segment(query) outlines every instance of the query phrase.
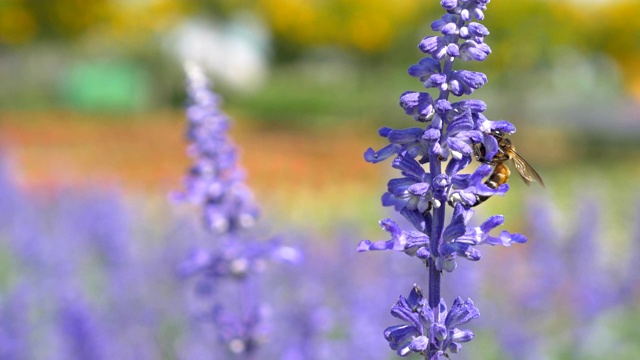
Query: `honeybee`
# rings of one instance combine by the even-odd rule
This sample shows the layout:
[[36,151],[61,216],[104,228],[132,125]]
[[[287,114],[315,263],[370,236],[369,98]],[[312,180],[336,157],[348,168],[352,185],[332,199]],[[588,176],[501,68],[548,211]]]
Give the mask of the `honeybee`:
[[[499,150],[492,160],[487,160],[485,157],[486,148],[481,144],[474,145],[474,152],[478,161],[489,164],[494,166],[493,171],[485,183],[490,189],[496,189],[501,185],[507,183],[511,172],[505,163],[510,160],[513,160],[516,169],[520,176],[528,186],[533,182],[538,182],[544,189],[544,183],[537,171],[521,156],[516,151],[510,140],[503,131],[492,131],[492,136],[497,139]],[[477,206],[492,196],[476,195],[476,202],[473,206]]]

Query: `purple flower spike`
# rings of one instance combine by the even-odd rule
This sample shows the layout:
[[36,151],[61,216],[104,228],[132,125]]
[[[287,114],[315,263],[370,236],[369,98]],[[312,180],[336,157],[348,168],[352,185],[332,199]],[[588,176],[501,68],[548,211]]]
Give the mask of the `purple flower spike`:
[[392,349],[401,357],[416,353],[429,360],[441,359],[461,350],[461,344],[473,340],[473,332],[457,327],[480,315],[472,300],[456,299],[449,312],[440,295],[442,271],[454,272],[459,258],[478,262],[482,256],[477,247],[483,244],[509,246],[527,242],[525,236],[503,230],[497,234],[491,232],[505,221],[502,215],[491,216],[479,226],[470,226],[475,207],[496,195],[504,196],[509,189],[504,162],[509,152],[505,138],[516,131],[514,125],[504,120],[492,121],[483,115],[488,105],[479,99],[450,100],[451,96],[470,95],[489,81],[484,73],[458,68],[456,61],[484,61],[492,51],[484,41],[491,32],[481,23],[489,0],[441,0],[440,4],[446,13],[431,23],[431,30],[440,33],[424,37],[417,47],[428,56],[408,68],[409,75],[418,79],[428,91],[405,91],[398,102],[406,114],[425,127],[397,130],[384,128],[379,132],[390,144],[376,152],[370,148],[365,153],[365,159],[373,164],[392,157],[391,166],[402,174],[390,180],[382,197],[382,206],[390,206],[402,215],[415,230],[404,230],[394,221],[385,218],[380,224],[392,235],[390,240],[376,242],[360,241],[357,251],[390,250],[401,251],[426,263],[428,271],[429,291],[426,299],[416,285],[407,300],[402,295],[392,309],[392,315],[405,323],[385,329],[384,335]]
[[[253,282],[254,275],[262,272],[268,262],[280,262],[295,263],[301,261],[301,255],[296,249],[282,245],[279,239],[259,242],[245,232],[254,226],[258,217],[258,209],[250,189],[244,182],[245,173],[238,163],[238,151],[228,135],[229,121],[218,108],[220,100],[209,88],[207,78],[195,64],[184,64],[187,75],[189,102],[187,113],[188,124],[187,137],[190,143],[188,153],[194,160],[185,179],[185,191],[173,195],[173,200],[188,201],[201,207],[204,215],[206,229],[217,245],[214,249],[197,249],[179,266],[178,274],[194,283],[194,296],[190,297],[194,318],[202,320],[227,352],[226,358],[234,357],[251,358],[265,337],[262,331],[259,299],[254,295]],[[377,153],[370,148],[364,157],[373,163],[397,153],[400,147],[393,144]],[[238,287],[235,298],[227,291],[227,286]],[[386,136],[392,129],[381,129],[379,134]]]
[[229,120],[218,108],[220,102],[217,96],[209,90],[207,78],[195,64],[185,64],[188,80],[188,91],[190,104],[187,110],[188,127],[186,136],[190,142],[188,153],[194,161],[184,181],[186,191],[172,195],[173,200],[186,201],[202,206],[206,228],[216,233],[234,232],[239,229],[252,227],[257,219],[259,211],[253,199],[253,194],[244,183],[244,171],[237,165],[237,150],[228,136]]

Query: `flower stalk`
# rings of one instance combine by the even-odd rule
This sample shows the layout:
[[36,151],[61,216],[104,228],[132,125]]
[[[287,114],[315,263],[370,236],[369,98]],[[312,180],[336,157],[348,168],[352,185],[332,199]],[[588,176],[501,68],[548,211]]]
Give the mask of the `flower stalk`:
[[[482,21],[489,0],[441,0],[440,3],[446,14],[431,24],[432,31],[440,31],[439,35],[425,37],[418,46],[426,56],[408,69],[409,75],[418,78],[426,89],[437,90],[437,98],[433,98],[429,92],[407,91],[401,95],[399,105],[421,126],[405,129],[381,128],[378,133],[389,141],[388,145],[377,151],[369,148],[364,155],[366,161],[376,163],[395,156],[391,166],[401,172],[401,177],[389,180],[387,191],[382,197],[383,206],[392,206],[413,226],[414,230],[404,230],[391,219],[381,220],[380,225],[391,234],[391,240],[374,242],[363,240],[358,246],[358,251],[387,250],[401,251],[424,262],[428,271],[428,295],[426,299],[416,284],[407,299],[401,295],[391,314],[406,324],[387,328],[384,333],[389,345],[401,356],[418,353],[428,360],[436,360],[461,350],[461,343],[472,340],[473,332],[457,327],[479,316],[479,312],[471,300],[456,298],[449,310],[441,296],[442,273],[455,271],[458,256],[476,262],[482,257],[476,246],[484,244],[508,246],[526,242],[525,236],[502,231],[498,236],[489,235],[490,231],[504,222],[502,215],[492,216],[480,226],[475,227],[468,225],[475,212],[473,208],[494,195],[504,195],[508,190],[508,170],[502,163],[509,158],[505,137],[515,132],[515,127],[505,120],[491,121],[482,114],[487,108],[482,100],[468,99],[452,102],[449,97],[469,95],[486,84],[488,78],[483,73],[453,68],[460,61],[483,61],[492,51],[483,40],[490,32],[477,21]],[[481,164],[470,174],[461,172],[473,163],[474,158]],[[453,210],[447,225],[447,212]],[[422,167],[428,163],[428,172]]]
[[[219,108],[220,101],[217,95],[210,90],[208,80],[197,65],[188,62],[185,66],[189,99],[187,110],[188,127],[186,135],[190,143],[187,152],[194,159],[185,179],[183,192],[172,194],[172,199],[179,202],[189,202],[201,208],[204,227],[212,238],[213,249],[196,249],[178,268],[181,276],[194,280],[195,302],[201,305],[193,314],[215,328],[214,336],[227,352],[227,358],[250,360],[254,358],[258,349],[266,337],[266,332],[263,328],[263,306],[259,301],[253,281],[257,274],[263,271],[267,261],[297,262],[300,254],[293,248],[281,245],[279,239],[259,242],[248,232],[256,223],[258,216],[258,207],[254,201],[252,192],[244,182],[245,173],[238,163],[238,151],[228,135],[229,120]],[[226,286],[230,286],[234,295],[221,292]]]

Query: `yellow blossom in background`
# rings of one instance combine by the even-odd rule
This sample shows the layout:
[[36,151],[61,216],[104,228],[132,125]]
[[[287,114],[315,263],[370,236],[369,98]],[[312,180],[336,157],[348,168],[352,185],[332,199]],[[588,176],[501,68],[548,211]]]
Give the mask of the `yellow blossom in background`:
[[62,36],[72,38],[82,34],[96,25],[105,19],[108,5],[108,0],[96,0],[92,1],[80,0],[57,0],[53,1],[43,1],[48,5],[40,5],[40,7],[34,7],[34,10],[45,16],[49,19],[51,27]]
[[0,44],[21,44],[29,42],[35,37],[37,26],[36,21],[33,16],[24,5],[23,1],[13,1],[0,4]]
[[49,39],[54,38],[72,40],[89,33],[103,34],[117,42],[129,42],[145,39],[168,28],[176,21],[185,17],[185,2],[178,0],[51,0],[36,1],[16,0],[1,0],[0,5],[0,43],[12,45],[32,42],[39,39]]
[[61,0],[41,1],[7,0],[0,3],[0,42],[10,44],[31,42],[39,38],[44,39],[56,38],[73,39],[89,30],[104,19],[108,0],[94,0],[90,1],[80,0]]
[[111,0],[109,7],[107,20],[104,25],[103,31],[105,35],[120,43],[135,44],[140,44],[148,41],[150,36],[156,35],[168,30],[177,22],[184,18],[186,13],[187,8],[184,1],[176,0]]
[[624,75],[625,84],[635,97],[640,100],[640,23],[637,19],[638,14],[640,14],[640,2],[636,1],[629,1],[615,6],[605,6],[592,13],[593,18],[591,22],[593,24],[588,38],[599,48],[604,52],[616,60],[620,66]]
[[[367,54],[386,55],[400,39],[407,42],[410,34],[413,43],[429,27],[428,14],[439,9],[439,1],[390,0],[36,0],[0,0],[0,46],[23,46],[37,41],[60,40],[71,42],[87,38],[86,44],[113,44],[112,48],[147,49],[158,45],[161,37],[178,23],[190,17],[216,20],[233,17],[238,11],[248,11],[258,15],[267,26],[275,43],[287,45],[296,50],[322,46],[332,46]],[[528,71],[553,63],[556,50],[567,46],[585,54],[605,54],[616,61],[622,72],[625,86],[640,99],[640,21],[634,21],[634,14],[640,14],[640,1],[634,0],[592,4],[586,6],[568,2],[533,0],[491,2],[493,16],[486,20],[492,34],[487,40],[494,51],[501,53],[500,57],[490,58],[492,68]],[[417,28],[422,29],[414,35],[407,32]]]
[[301,46],[317,46],[333,44],[345,48],[351,48],[366,52],[376,53],[386,51],[392,42],[407,25],[407,19],[412,18],[411,14],[418,14],[418,9],[425,5],[411,0],[400,0],[394,1],[380,0],[258,0],[257,9],[271,26],[275,36]]
[[104,0],[89,1],[75,0],[35,1],[17,0],[5,0],[0,3],[0,44],[15,45],[29,43],[40,37],[46,38],[59,37],[73,38],[77,34],[82,32],[96,23],[104,4]]

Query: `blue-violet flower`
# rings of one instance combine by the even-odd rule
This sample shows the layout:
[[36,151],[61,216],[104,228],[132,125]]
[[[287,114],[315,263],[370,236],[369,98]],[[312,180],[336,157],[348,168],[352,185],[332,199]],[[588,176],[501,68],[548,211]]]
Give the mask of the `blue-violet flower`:
[[[385,329],[385,336],[390,346],[402,356],[417,352],[429,360],[433,360],[459,351],[460,343],[472,340],[473,334],[467,330],[458,330],[457,326],[478,317],[478,311],[470,300],[464,302],[458,297],[449,311],[440,295],[441,271],[451,272],[456,268],[458,256],[475,262],[482,257],[477,246],[484,244],[509,246],[514,243],[524,243],[527,239],[523,235],[502,230],[497,236],[489,233],[505,221],[502,215],[491,216],[479,226],[471,226],[471,219],[475,212],[473,208],[492,196],[505,194],[509,188],[505,181],[498,182],[492,181],[499,161],[493,158],[502,152],[496,134],[507,136],[515,132],[515,127],[505,120],[488,120],[483,113],[488,105],[477,99],[451,101],[450,96],[470,95],[487,83],[487,77],[481,72],[453,68],[454,61],[483,61],[492,51],[484,40],[490,31],[477,21],[483,20],[488,0],[440,0],[445,15],[431,24],[431,29],[441,34],[423,38],[418,47],[427,56],[408,68],[408,74],[419,79],[425,89],[434,89],[435,93],[420,91],[406,91],[400,96],[399,106],[421,126],[404,129],[380,128],[379,135],[387,139],[389,144],[379,150],[368,148],[364,154],[365,161],[377,163],[393,157],[392,167],[400,171],[401,176],[390,180],[382,197],[382,206],[391,206],[413,226],[414,230],[405,230],[391,219],[382,220],[379,225],[392,235],[390,240],[373,242],[368,240],[361,241],[357,248],[359,252],[374,250],[395,250],[419,259],[427,266],[429,277],[428,298],[424,298],[416,285],[408,298],[401,297],[391,313],[409,324]],[[473,171],[462,171],[471,165],[474,157],[482,163]],[[452,216],[446,217],[446,210],[450,206],[453,210]]]

